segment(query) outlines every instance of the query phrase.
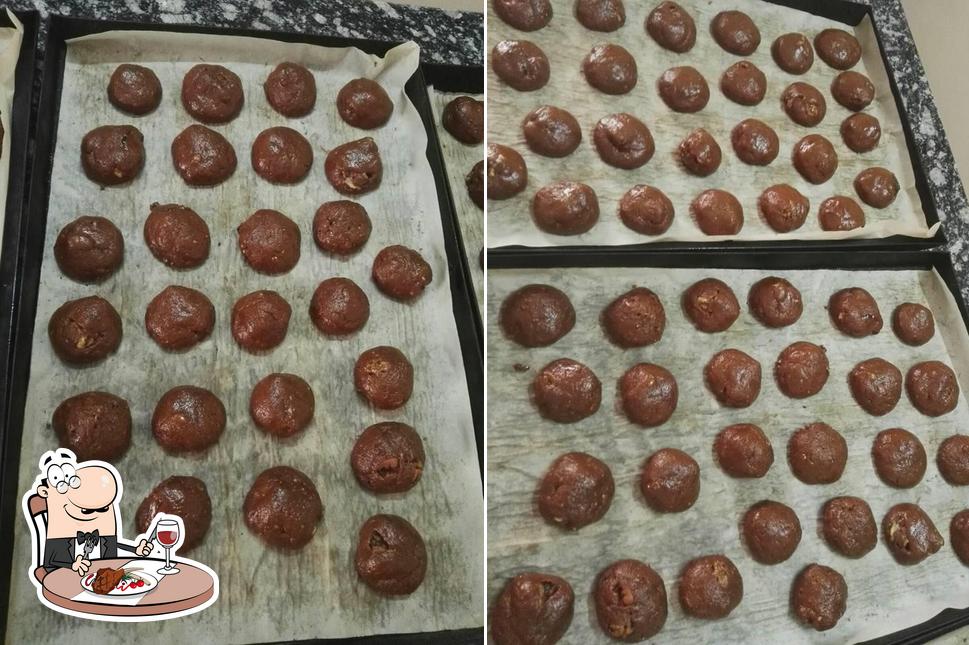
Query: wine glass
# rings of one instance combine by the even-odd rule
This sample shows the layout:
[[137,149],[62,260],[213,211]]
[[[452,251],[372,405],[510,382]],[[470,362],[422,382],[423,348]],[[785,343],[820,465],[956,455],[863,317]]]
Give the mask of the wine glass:
[[179,539],[179,524],[175,520],[166,518],[159,521],[156,527],[156,536],[159,543],[165,550],[166,554],[166,563],[165,567],[158,569],[158,573],[164,575],[175,574],[179,572],[178,568],[172,565],[170,558],[171,547],[175,546]]

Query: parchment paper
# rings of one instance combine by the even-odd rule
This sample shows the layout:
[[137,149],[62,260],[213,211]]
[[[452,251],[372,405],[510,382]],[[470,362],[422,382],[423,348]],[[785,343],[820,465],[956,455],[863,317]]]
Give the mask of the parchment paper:
[[[917,237],[931,237],[936,227],[928,228],[917,192],[901,124],[870,20],[866,17],[854,30],[863,47],[863,59],[853,70],[868,75],[876,89],[876,100],[866,111],[880,119],[883,135],[874,151],[859,155],[843,145],[839,125],[851,113],[832,99],[829,88],[837,73],[817,57],[810,71],[801,76],[786,74],[771,60],[770,47],[776,36],[798,30],[811,39],[825,27],[853,29],[843,24],[758,0],[737,0],[728,7],[712,0],[685,0],[681,3],[697,22],[697,43],[690,52],[679,55],[661,48],[645,33],[644,20],[656,3],[627,3],[626,24],[614,33],[597,33],[584,29],[573,16],[573,3],[555,0],[553,18],[547,27],[524,36],[497,18],[489,7],[489,48],[501,40],[525,37],[539,45],[550,59],[551,75],[548,85],[536,92],[517,92],[499,80],[488,66],[489,141],[513,146],[524,156],[529,172],[528,188],[511,200],[489,202],[489,247],[508,245],[552,246],[569,244],[612,245],[664,241],[755,240],[873,238],[902,234]],[[718,88],[725,68],[742,59],[724,52],[708,33],[712,17],[725,8],[747,11],[761,30],[761,45],[749,59],[767,75],[767,96],[758,107],[741,106],[727,99]],[[534,193],[543,186],[563,178],[589,184],[599,196],[600,220],[589,232],[579,236],[557,236],[544,233],[532,222],[530,204]],[[902,189],[894,203],[883,211],[863,205],[867,226],[844,233],[821,231],[816,214],[822,201],[833,195],[856,196],[852,183],[859,171],[872,166],[885,166],[895,173]],[[656,152],[649,164],[632,171],[617,170],[601,161],[592,143],[592,130],[602,116],[625,111],[644,121],[655,138]],[[559,160],[532,153],[523,140],[520,124],[529,111],[545,103],[569,110],[582,126],[583,141],[575,152]],[[632,93],[610,97],[592,88],[581,73],[582,61],[595,44],[618,43],[630,51],[638,65],[638,82]],[[667,193],[677,213],[669,230],[660,237],[643,236],[626,227],[617,216],[619,198],[635,184],[652,184]],[[705,236],[690,216],[689,205],[699,192],[716,187],[734,193],[744,208],[744,227],[737,236]],[[679,65],[695,66],[710,85],[710,102],[697,114],[675,114],[660,100],[655,83],[664,70]],[[761,219],[756,200],[763,190],[776,183],[790,183],[811,200],[810,216],[799,230],[778,235]],[[830,181],[816,187],[801,178],[789,160],[795,143],[811,132],[822,134],[832,142],[839,156],[839,169]],[[767,167],[748,166],[737,158],[731,146],[730,131],[745,118],[760,118],[776,131],[781,142],[777,159]],[[681,168],[675,154],[680,141],[695,128],[704,127],[716,138],[724,155],[719,171],[706,178],[694,177]],[[827,102],[827,115],[819,126],[807,129],[790,121],[779,102],[782,91],[793,81],[807,82],[820,90]]]
[[[934,420],[917,412],[904,394],[894,411],[882,417],[869,416],[852,400],[846,375],[858,361],[881,355],[905,373],[916,361],[937,359],[953,366],[965,391],[969,369],[969,339],[952,297],[935,271],[783,271],[706,269],[598,268],[490,271],[489,312],[497,312],[508,293],[528,283],[548,283],[567,292],[578,314],[574,330],[549,348],[525,349],[504,338],[492,313],[489,322],[489,436],[488,445],[489,597],[492,601],[507,579],[524,570],[542,570],[564,576],[576,591],[576,610],[566,643],[609,643],[596,621],[590,595],[597,573],[617,559],[635,558],[649,563],[664,579],[670,603],[667,624],[654,641],[677,643],[837,643],[862,641],[922,622],[947,607],[969,606],[969,569],[960,564],[949,546],[949,522],[954,513],[969,505],[966,489],[946,485],[934,463],[942,439],[967,429],[969,410],[964,394],[955,411]],[[879,525],[887,509],[900,502],[921,504],[945,538],[946,546],[921,564],[907,567],[896,564],[880,536],[876,548],[858,561],[831,552],[820,536],[817,521],[823,501],[839,495],[856,495],[868,501]],[[532,504],[536,485],[554,458],[568,451],[585,451],[608,463],[617,482],[613,504],[602,520],[570,534],[545,523]],[[542,419],[529,400],[529,386],[537,371],[559,357],[570,357],[589,366],[603,382],[602,407],[592,416],[576,424],[556,424]],[[737,566],[744,579],[744,600],[726,620],[704,621],[684,616],[676,596],[680,569],[695,556],[724,552]],[[697,503],[687,512],[663,515],[650,510],[639,493],[639,472],[648,455],[665,446],[687,451],[701,466],[701,490]],[[669,368],[679,383],[679,402],[672,419],[658,428],[644,429],[629,422],[616,407],[617,381],[627,368],[644,360]],[[662,339],[651,347],[623,351],[608,343],[599,325],[599,313],[611,300],[637,284],[655,290],[664,304],[668,323]],[[791,505],[800,519],[804,537],[788,561],[771,567],[756,563],[743,548],[737,527],[746,508],[765,498]],[[797,571],[815,561],[843,573],[848,587],[847,612],[835,628],[822,634],[803,627],[789,614],[789,591]],[[817,419],[828,423],[844,435],[850,449],[846,471],[838,483],[822,486],[804,485],[791,474],[786,457],[787,440],[795,430]],[[703,384],[702,368],[713,354],[728,347],[740,348],[761,362],[763,374],[760,396],[751,407],[739,410],[721,408]],[[880,482],[871,465],[870,450],[877,432],[902,426],[919,436],[930,461],[924,479],[913,489],[895,490]],[[772,441],[775,460],[764,479],[732,480],[716,464],[711,446],[721,428],[741,421],[758,424]],[[801,401],[782,396],[773,379],[773,364],[785,346],[802,339],[825,346],[831,374],[821,393]],[[709,335],[696,330],[681,312],[680,295],[691,283],[713,275],[730,285],[743,304],[741,316],[727,332]],[[800,320],[789,328],[769,330],[752,319],[744,303],[754,281],[771,274],[788,278],[803,294],[804,312]],[[862,284],[877,300],[886,326],[877,336],[854,340],[835,331],[828,318],[825,304],[835,290]],[[938,328],[933,340],[919,348],[908,347],[896,339],[888,323],[895,305],[908,301],[923,303],[933,311]],[[513,370],[516,363],[530,366],[526,373]]]
[[[115,642],[136,633],[140,642],[249,642],[462,628],[482,625],[482,497],[466,381],[453,317],[442,231],[421,119],[402,89],[418,65],[418,46],[408,42],[379,59],[355,49],[336,49],[243,38],[143,32],[113,32],[70,43],[65,73],[20,465],[22,491],[33,481],[38,456],[57,442],[49,424],[53,409],[64,399],[81,391],[103,388],[129,400],[134,420],[132,448],[117,465],[126,482],[122,511],[126,535],[132,536],[136,507],[152,487],[171,474],[197,475],[206,482],[213,501],[213,524],[202,546],[191,554],[220,574],[221,597],[213,607],[191,617],[149,625],[108,625],[59,616],[41,607],[26,576],[30,543],[23,520],[17,522],[8,643],[27,642]],[[192,120],[180,105],[181,78],[192,65],[204,61],[224,63],[242,78],[247,103],[238,119],[217,128],[235,147],[240,163],[233,177],[216,188],[195,189],[184,184],[171,165],[170,142]],[[314,246],[311,222],[321,202],[340,199],[323,175],[324,154],[335,145],[364,136],[374,136],[383,155],[383,186],[359,199],[373,219],[373,234],[362,251],[346,261],[324,255]],[[244,527],[241,504],[253,480],[264,468],[281,464],[295,466],[313,479],[327,508],[313,540],[302,551],[286,555],[270,550]],[[380,598],[358,581],[352,562],[358,528],[367,517],[379,512],[403,515],[421,532],[428,547],[428,574],[422,586],[408,598]],[[411,423],[424,440],[428,461],[420,484],[404,495],[378,498],[359,489],[348,464],[351,447],[364,427],[389,418]],[[124,339],[118,352],[95,367],[77,370],[61,364],[50,351],[45,327],[53,310],[66,300],[96,293],[112,301],[124,320]],[[167,456],[151,437],[150,417],[162,393],[181,383],[209,387],[226,405],[228,422],[220,442],[201,457]],[[79,286],[63,277],[52,258],[53,240],[65,222],[87,213],[107,215],[125,235],[126,257],[122,270],[100,286]],[[147,337],[142,321],[147,303],[168,284],[183,284],[206,292],[217,310],[213,336],[184,354],[166,353]],[[152,257],[143,243],[142,225],[154,200],[190,205],[209,223],[213,251],[204,266],[184,273],[170,270]],[[275,370],[294,372],[308,381],[316,397],[314,423],[293,441],[274,441],[255,428],[247,411],[253,384]],[[100,190],[82,174],[78,153],[82,136],[95,125],[133,123],[145,134],[146,169],[130,186]],[[298,223],[302,233],[301,258],[293,272],[274,277],[258,275],[245,264],[237,247],[235,228],[257,208],[276,208]],[[415,366],[414,396],[401,410],[376,414],[354,393],[351,370],[363,350],[383,343],[400,347]],[[256,289],[276,289],[293,305],[287,340],[265,356],[251,356],[236,346],[229,331],[230,309],[237,298]],[[274,186],[256,176],[249,163],[250,144],[263,128],[284,124],[303,132],[314,146],[315,162],[308,178],[294,186]],[[370,297],[371,318],[362,332],[341,341],[322,337],[309,320],[308,305],[318,282],[338,274],[355,280]],[[382,247],[399,242],[419,250],[433,268],[434,280],[417,302],[402,304],[382,296],[369,279],[372,259]],[[136,119],[117,113],[105,99],[108,76],[121,61],[147,64],[158,74],[165,92],[161,107],[151,115]],[[264,98],[262,84],[272,67],[285,60],[303,63],[312,69],[319,89],[315,111],[303,119],[288,120],[274,113]],[[365,133],[345,125],[336,114],[334,97],[342,84],[359,75],[378,79],[396,104],[392,120],[383,128]]]
[[[468,194],[465,183],[465,178],[475,164],[484,158],[483,145],[467,145],[458,141],[444,129],[441,120],[444,108],[451,100],[463,94],[440,92],[432,87],[430,93],[435,122],[458,219],[463,243],[480,312],[483,317],[484,309],[484,273],[479,257],[483,248],[484,234],[484,212],[473,203]],[[464,94],[478,100],[485,99],[482,95]]]
[[[15,91],[15,75],[23,34],[23,26],[13,13],[8,8],[6,12],[9,19],[14,26],[9,28],[0,28],[0,123],[4,132],[2,144],[0,148],[0,214],[0,241],[2,241],[4,228],[6,200],[9,180],[11,139],[14,125],[11,118],[12,103]],[[20,123],[18,127],[28,126]],[[18,173],[24,169],[17,168]]]

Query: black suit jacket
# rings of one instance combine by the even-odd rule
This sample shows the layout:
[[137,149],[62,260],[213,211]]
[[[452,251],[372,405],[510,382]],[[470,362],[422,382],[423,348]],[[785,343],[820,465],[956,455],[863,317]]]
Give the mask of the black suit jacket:
[[[72,538],[47,538],[45,545],[45,557],[44,568],[49,572],[61,567],[71,568],[78,553],[75,553],[76,539]],[[116,536],[100,536],[100,557],[104,559],[116,558],[118,554],[118,542]]]

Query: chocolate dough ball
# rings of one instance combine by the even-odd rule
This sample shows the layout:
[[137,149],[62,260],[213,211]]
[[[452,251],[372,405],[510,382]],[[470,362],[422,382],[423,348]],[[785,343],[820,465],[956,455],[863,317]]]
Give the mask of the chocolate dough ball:
[[64,226],[58,234],[54,247],[54,257],[61,271],[68,277],[76,281],[88,283],[102,281],[114,274],[122,264],[124,255],[124,242],[122,233],[111,221],[103,217],[93,216],[81,216]]
[[389,410],[401,407],[409,400],[413,390],[413,366],[404,354],[397,348],[388,346],[379,346],[364,351],[358,358],[355,364],[353,374],[355,389],[375,408],[382,410]]
[[854,187],[861,200],[868,205],[880,209],[885,208],[894,202],[900,189],[898,181],[894,174],[888,169],[880,167],[873,167],[861,171],[854,180]]
[[492,50],[491,61],[492,68],[497,76],[505,83],[514,89],[522,92],[538,90],[546,85],[550,76],[550,68],[548,59],[543,50],[533,42],[526,40],[504,40],[497,43]]
[[690,455],[677,449],[665,448],[652,454],[644,464],[640,481],[640,489],[648,505],[655,511],[667,513],[684,511],[692,507],[698,497],[700,489],[700,476],[699,465]]
[[757,105],[762,101],[766,93],[767,83],[765,74],[755,65],[747,60],[743,60],[735,63],[726,69],[721,78],[720,84],[721,90],[726,97],[736,103],[747,106]]
[[902,428],[892,428],[878,433],[873,443],[872,454],[873,464],[876,472],[882,481],[891,486],[898,488],[911,488],[920,482],[926,470],[927,458],[924,448],[916,436]]
[[226,425],[226,410],[221,401],[209,390],[199,387],[185,385],[174,387],[164,394],[155,407],[151,423],[152,432],[159,445],[169,453],[180,454],[203,451],[217,443]]
[[476,206],[480,209],[484,210],[484,161],[482,160],[476,163],[465,177],[465,184],[469,197]]
[[624,25],[626,16],[622,0],[577,0],[575,4],[575,16],[579,23],[589,30],[601,32],[613,32]]
[[58,439],[60,446],[72,450],[80,461],[101,460],[113,463],[121,458],[130,446],[132,421],[131,413],[127,401],[110,393],[98,391],[90,391],[73,396],[60,403],[53,413],[51,425]]
[[696,328],[704,332],[710,333],[724,331],[730,327],[739,315],[739,304],[732,289],[722,281],[714,278],[707,278],[699,281],[690,286],[684,293],[682,299],[682,304],[684,312]]
[[781,103],[788,117],[797,124],[807,127],[814,127],[822,122],[826,114],[826,102],[822,93],[813,86],[803,82],[796,82],[789,85],[781,95]]
[[815,422],[799,429],[790,437],[788,445],[788,459],[792,473],[805,484],[830,484],[840,479],[846,465],[847,457],[847,443],[841,434],[825,423]]
[[736,408],[749,407],[759,395],[761,383],[761,367],[759,362],[742,351],[734,349],[726,349],[714,355],[704,368],[704,375],[707,386],[721,404],[727,407]]
[[741,602],[743,595],[743,581],[740,573],[730,559],[723,555],[709,555],[692,560],[684,568],[681,574],[679,584],[679,600],[684,613],[694,617],[704,619],[719,619],[728,616]]
[[879,333],[883,325],[882,318],[877,303],[868,291],[858,287],[853,287],[840,290],[834,293],[829,300],[828,309],[830,318],[835,327],[848,336],[859,338]]
[[648,33],[661,47],[677,53],[684,53],[692,49],[696,40],[696,28],[694,20],[686,10],[675,2],[665,0],[655,7],[647,17],[645,26]]
[[144,115],[150,113],[158,107],[162,94],[161,84],[156,74],[150,69],[143,66],[131,64],[123,64],[118,66],[112,74],[107,88],[107,92],[109,100],[113,106],[124,112],[135,115]]
[[826,29],[818,33],[814,40],[814,46],[820,58],[832,68],[840,70],[846,70],[857,64],[861,57],[861,46],[855,36],[842,29]]
[[526,347],[544,347],[552,344],[567,334],[575,325],[575,311],[567,295],[550,285],[529,284],[509,294],[502,303],[499,314],[499,323],[504,334],[517,343]]
[[215,321],[215,309],[212,303],[202,292],[184,286],[168,286],[153,298],[147,306],[144,320],[147,333],[161,348],[168,350],[184,350],[192,347],[208,338],[213,330]]
[[796,514],[791,508],[779,502],[766,500],[752,505],[744,515],[741,525],[742,538],[753,558],[759,563],[770,565],[783,562],[791,557],[799,544],[802,534],[800,523]]
[[539,484],[537,492],[537,503],[540,514],[548,522],[569,530],[576,530],[597,521],[603,517],[610,507],[615,489],[614,481],[610,470],[606,464],[592,456],[581,452],[571,452],[560,456],[551,465]]
[[593,132],[593,142],[600,157],[606,164],[623,169],[635,169],[647,163],[654,155],[655,145],[651,133],[646,125],[634,117],[626,113],[617,113],[601,118]]
[[167,266],[176,269],[188,269],[200,266],[205,262],[209,254],[211,242],[209,228],[203,219],[192,209],[178,204],[165,204],[153,203],[144,225],[144,240],[153,256]]
[[237,300],[233,307],[231,315],[231,329],[233,337],[239,346],[247,352],[254,353],[267,351],[282,343],[287,333],[292,310],[288,302],[277,292],[269,290],[259,290],[243,296]]
[[721,148],[711,134],[702,127],[694,130],[683,139],[678,147],[678,156],[681,163],[688,172],[696,176],[705,177],[711,175],[719,168],[722,157]]
[[602,321],[606,333],[613,342],[622,348],[643,347],[657,342],[661,339],[666,323],[665,310],[658,296],[648,288],[636,287],[613,300],[603,311]]
[[839,554],[851,558],[860,558],[872,550],[877,542],[877,526],[869,505],[863,500],[856,497],[844,496],[829,499],[822,508],[822,534],[828,545]]
[[303,431],[312,420],[315,410],[315,401],[313,392],[308,383],[297,375],[286,373],[273,373],[263,378],[254,387],[249,398],[249,413],[257,428],[269,434],[279,437],[291,437]]
[[521,31],[531,32],[541,29],[547,25],[551,19],[553,14],[552,4],[547,0],[493,0],[493,7],[499,18],[507,24]]
[[367,193],[380,187],[383,169],[379,149],[372,138],[367,137],[345,143],[334,148],[327,154],[324,164],[325,175],[332,187],[341,194],[351,196]]
[[795,168],[805,180],[813,184],[821,184],[832,178],[838,167],[838,158],[833,146],[830,141],[821,135],[813,134],[803,138],[795,145],[792,158]]
[[218,124],[230,122],[240,113],[244,100],[242,84],[239,76],[223,66],[211,64],[199,64],[190,69],[183,78],[181,93],[182,104],[188,113],[197,120],[207,124]]
[[615,44],[608,43],[596,45],[583,60],[583,73],[588,83],[594,88],[606,94],[613,95],[619,95],[628,93],[635,87],[638,78],[636,62],[632,55],[624,48]]
[[340,90],[336,98],[337,110],[343,120],[351,126],[363,129],[373,129],[382,126],[389,120],[394,108],[393,102],[381,85],[371,79],[363,78],[356,78],[346,83]]
[[864,110],[875,98],[875,88],[869,79],[862,74],[852,71],[846,71],[839,73],[831,85],[831,92],[834,99],[845,108],[857,112]]
[[376,592],[387,595],[407,595],[415,591],[424,580],[427,566],[427,556],[425,544],[419,532],[407,521],[398,515],[373,515],[360,528],[354,561],[357,574],[366,585]]
[[809,200],[796,189],[788,184],[778,184],[769,187],[762,192],[758,199],[758,206],[761,214],[772,229],[780,233],[786,233],[799,229],[806,221],[810,208]]
[[934,335],[935,329],[934,318],[930,310],[925,306],[915,303],[902,303],[893,311],[892,320],[893,330],[898,338],[908,345],[917,346],[925,345]]
[[273,275],[289,272],[297,263],[300,256],[300,232],[297,224],[278,211],[267,209],[261,209],[256,211],[237,228],[239,248],[247,264],[257,272]]
[[314,76],[305,66],[290,62],[284,62],[277,65],[267,78],[263,86],[267,102],[281,115],[292,118],[305,116],[313,110],[316,101],[317,91]]
[[619,215],[625,226],[641,234],[656,236],[668,231],[675,214],[673,204],[663,192],[654,187],[641,184],[635,186],[627,191],[620,200],[619,209]]
[[528,180],[528,171],[524,160],[520,154],[510,147],[499,144],[489,143],[487,147],[487,194],[489,199],[500,200],[508,199],[520,193],[526,187]]
[[323,504],[315,485],[305,474],[289,466],[276,466],[263,471],[255,480],[245,498],[243,512],[246,526],[264,542],[272,547],[285,550],[294,550],[302,548],[311,540],[323,518]]
[[777,38],[772,44],[771,53],[776,64],[784,71],[791,74],[800,75],[805,73],[812,67],[814,60],[814,53],[810,42],[802,33],[787,33]]
[[455,139],[466,144],[478,144],[484,141],[484,102],[468,96],[459,96],[450,101],[444,108],[442,116],[442,125]]
[[517,575],[506,583],[491,608],[489,622],[491,637],[496,645],[552,644],[560,641],[570,626],[574,612],[574,593],[568,582],[554,575],[537,572],[526,572]]
[[146,533],[154,517],[160,513],[178,515],[182,520],[185,527],[183,542],[179,548],[179,552],[186,552],[198,546],[203,540],[211,524],[212,511],[211,502],[205,483],[199,478],[188,476],[171,476],[155,486],[138,507],[136,515],[136,528],[139,533]]
[[432,269],[419,252],[400,245],[391,245],[381,250],[374,259],[371,273],[372,279],[382,293],[395,300],[408,301],[418,297],[432,280]]
[[371,221],[365,208],[360,204],[347,200],[338,200],[324,203],[316,211],[313,222],[313,234],[315,243],[322,251],[338,255],[349,255],[358,251],[368,241],[372,228]]
[[628,642],[638,642],[649,638],[660,632],[665,624],[668,613],[668,602],[663,580],[653,569],[640,561],[628,559],[615,562],[598,574],[593,592],[596,616],[601,629],[612,639]]
[[256,138],[251,149],[251,163],[254,170],[260,177],[274,184],[293,184],[302,180],[308,173],[313,163],[313,150],[308,140],[296,130],[286,127],[277,126],[263,130]]
[[658,80],[658,87],[660,96],[666,105],[675,112],[686,113],[694,113],[704,109],[709,99],[709,88],[707,82],[699,71],[689,66],[672,67],[664,72]]
[[743,210],[739,201],[729,192],[718,189],[709,189],[699,194],[692,202],[690,209],[699,229],[706,235],[734,235],[740,232],[743,226]]
[[824,387],[829,375],[829,364],[824,347],[800,340],[788,346],[780,354],[775,364],[775,377],[779,389],[787,396],[798,399],[806,398],[818,393]]
[[370,309],[369,300],[365,292],[354,282],[348,278],[334,277],[320,282],[312,297],[309,310],[311,320],[321,333],[331,336],[339,336],[354,333],[363,327],[369,319]]
[[420,479],[425,467],[426,458],[422,440],[415,430],[409,425],[398,422],[381,422],[370,426],[363,431],[354,444],[350,458],[352,470],[357,481],[364,489],[377,494],[402,493],[414,487]]
[[950,526],[950,538],[953,549],[959,559],[964,565],[969,566],[969,509],[965,509],[953,516]]
[[823,201],[820,205],[818,215],[821,228],[826,231],[847,231],[863,227],[865,223],[864,213],[855,200],[846,196],[833,196]]
[[532,384],[532,396],[536,406],[543,417],[559,423],[572,423],[592,415],[599,409],[601,401],[601,382],[590,368],[572,359],[560,358],[546,365],[535,377]]
[[923,414],[932,417],[941,416],[955,409],[959,399],[959,387],[956,376],[952,369],[939,361],[925,361],[913,365],[909,370],[906,376],[905,387],[912,405]]
[[233,146],[220,133],[199,124],[193,124],[184,129],[172,142],[171,151],[174,165],[178,173],[187,184],[194,186],[212,186],[222,183],[234,173],[237,165],[237,158]]
[[904,565],[915,565],[940,550],[944,543],[943,538],[928,515],[916,504],[902,503],[891,507],[884,517],[882,523],[883,536],[889,550],[898,563]]
[[817,564],[810,564],[797,575],[793,584],[791,595],[791,603],[793,611],[798,621],[818,631],[824,631],[833,628],[844,614],[847,600],[847,586],[841,574],[831,568]]
[[969,436],[957,434],[949,437],[940,444],[937,455],[937,466],[942,476],[949,484],[961,486],[969,485]]
[[771,276],[762,279],[755,283],[751,288],[748,295],[748,306],[751,314],[760,322],[767,327],[776,328],[788,326],[796,322],[802,314],[803,306],[801,294],[790,282],[780,277]]
[[100,361],[116,351],[122,339],[122,323],[120,315],[108,301],[98,296],[90,296],[66,302],[51,314],[48,327],[48,336],[54,353],[64,362],[76,365],[86,365]]
[[857,113],[849,116],[842,123],[840,130],[845,145],[854,152],[861,153],[869,152],[878,146],[881,135],[880,121],[873,115],[866,113]]
[[731,10],[718,13],[711,22],[711,32],[715,41],[727,52],[740,56],[749,56],[758,48],[761,41],[760,31],[749,15],[740,11]]
[[532,202],[532,213],[535,223],[542,231],[556,235],[577,235],[587,232],[597,223],[599,215],[598,197],[593,189],[588,185],[572,181],[559,181],[543,187],[534,196]]
[[530,112],[522,122],[523,135],[528,146],[533,152],[544,156],[556,158],[568,156],[577,148],[582,138],[581,129],[578,122],[570,112],[554,106],[543,105]]
[[724,428],[717,436],[714,443],[714,451],[719,465],[729,476],[737,478],[759,478],[765,476],[774,461],[773,449],[769,439],[758,426],[751,424],[736,424]]
[[137,177],[144,166],[145,154],[142,133],[135,127],[128,125],[108,125],[98,127],[90,131],[83,137],[81,145],[81,163],[86,176],[92,181],[102,186],[112,186],[128,183]]
[[678,400],[678,385],[672,374],[661,366],[649,363],[639,363],[625,372],[619,381],[619,393],[623,411],[629,420],[644,427],[653,427],[663,424],[671,417],[677,406]]
[[765,123],[756,119],[746,119],[733,128],[731,135],[731,142],[736,155],[740,160],[749,165],[764,166],[769,165],[777,156],[779,149],[779,138],[775,131]]
[[898,368],[886,360],[879,358],[871,358],[858,363],[851,371],[848,376],[849,387],[856,402],[867,412],[875,416],[882,416],[894,409],[900,398],[902,386],[902,374]]

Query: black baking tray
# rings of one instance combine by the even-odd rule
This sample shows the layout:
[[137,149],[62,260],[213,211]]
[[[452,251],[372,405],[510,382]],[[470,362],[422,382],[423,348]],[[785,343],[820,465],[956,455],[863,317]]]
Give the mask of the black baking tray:
[[[3,469],[0,482],[0,574],[0,641],[5,633],[9,596],[9,573],[12,568],[14,523],[21,521],[18,476],[23,418],[29,375],[33,329],[44,246],[53,157],[55,146],[67,39],[112,30],[148,30],[243,36],[334,47],[356,47],[369,54],[383,55],[398,43],[291,33],[183,25],[107,21],[51,16],[46,47],[43,85],[36,117],[37,122],[28,206],[17,223],[20,230],[18,245],[20,259],[14,273],[13,334],[8,372],[0,383],[0,445],[3,451]],[[445,174],[439,152],[429,139],[427,155],[437,185],[449,272],[452,301],[472,409],[479,467],[483,456],[483,357],[474,329],[476,313],[474,299],[461,268],[461,249],[450,204],[441,194]],[[383,634],[351,639],[327,639],[326,643],[425,643],[462,645],[483,642],[483,628],[409,634]],[[405,90],[421,116],[426,130],[433,136],[434,126],[422,72],[419,67],[406,84]]]

